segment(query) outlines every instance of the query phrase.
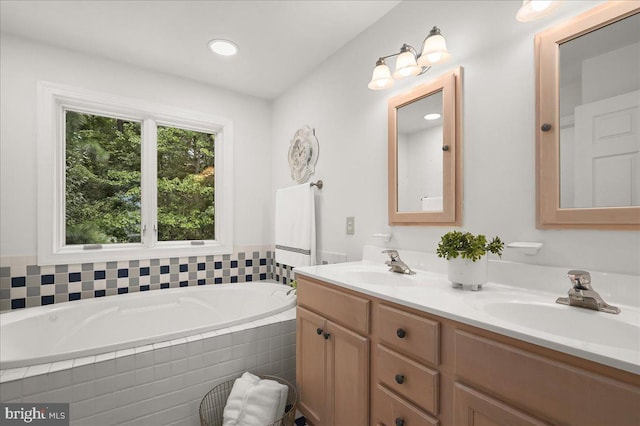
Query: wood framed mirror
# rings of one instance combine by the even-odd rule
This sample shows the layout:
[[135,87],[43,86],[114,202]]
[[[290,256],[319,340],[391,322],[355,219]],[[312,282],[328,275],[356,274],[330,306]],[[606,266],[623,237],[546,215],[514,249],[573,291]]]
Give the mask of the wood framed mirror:
[[605,3],[535,36],[536,76],[537,89],[536,108],[536,156],[537,228],[563,228],[640,230],[640,30],[640,1],[625,1]]
[[461,124],[462,68],[459,67],[405,93],[390,98],[388,102],[388,191],[389,225],[462,225],[462,167]]

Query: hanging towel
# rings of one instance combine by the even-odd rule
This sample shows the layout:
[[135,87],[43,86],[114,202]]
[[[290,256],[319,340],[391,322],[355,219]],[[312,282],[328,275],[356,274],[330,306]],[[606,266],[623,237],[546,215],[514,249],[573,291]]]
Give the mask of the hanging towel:
[[422,211],[443,211],[443,196],[437,196],[435,197],[422,197],[421,201],[422,207]]
[[316,241],[315,206],[313,188],[306,183],[286,188],[276,190],[275,227],[275,258],[278,263],[294,267],[316,265]]

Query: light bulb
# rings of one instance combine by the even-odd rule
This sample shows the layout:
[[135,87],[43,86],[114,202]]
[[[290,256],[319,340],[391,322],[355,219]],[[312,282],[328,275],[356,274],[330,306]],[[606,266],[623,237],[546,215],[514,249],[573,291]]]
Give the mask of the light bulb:
[[370,83],[368,85],[369,88],[373,90],[381,90],[392,87],[394,84],[394,80],[391,75],[389,67],[385,64],[384,60],[380,59],[376,62],[376,66],[374,69]]
[[559,7],[561,1],[559,0],[554,1],[546,0],[523,0],[522,6],[521,6],[516,15],[516,19],[521,22],[529,22],[541,18],[550,14]]
[[403,78],[412,75],[418,75],[421,70],[418,66],[414,55],[411,51],[406,50],[399,55],[396,61],[396,68],[393,77],[397,79]]
[[424,40],[423,45],[422,53],[418,59],[418,66],[425,67],[444,61],[448,55],[445,38],[440,34],[440,30],[436,27],[433,27],[429,34],[429,36]]
[[548,0],[531,0],[531,8],[537,12],[540,12],[546,9],[550,6],[552,2]]
[[224,56],[232,56],[238,53],[238,46],[234,43],[228,40],[218,39],[213,40],[209,41],[208,45],[210,50],[215,53]]

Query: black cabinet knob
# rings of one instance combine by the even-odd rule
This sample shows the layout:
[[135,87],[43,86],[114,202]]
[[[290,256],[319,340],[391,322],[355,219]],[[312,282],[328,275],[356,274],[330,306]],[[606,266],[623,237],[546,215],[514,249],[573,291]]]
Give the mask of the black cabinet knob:
[[323,333],[323,329],[319,328],[317,328],[316,331],[317,334],[320,335]]
[[325,340],[329,339],[330,335],[330,333],[324,333],[323,336]]
[[395,425],[398,426],[404,426],[404,420],[400,418],[396,418],[395,421]]
[[548,123],[544,123],[543,125],[542,123],[541,130],[545,132],[551,130],[552,126],[552,125]]
[[405,379],[405,376],[400,374],[396,374],[395,377],[395,379],[396,383],[401,384],[403,384]]
[[449,145],[443,145],[442,148],[442,150],[446,152],[447,151],[449,151]]
[[406,335],[406,331],[404,329],[400,328],[399,327],[396,331],[396,334],[398,338],[404,338]]

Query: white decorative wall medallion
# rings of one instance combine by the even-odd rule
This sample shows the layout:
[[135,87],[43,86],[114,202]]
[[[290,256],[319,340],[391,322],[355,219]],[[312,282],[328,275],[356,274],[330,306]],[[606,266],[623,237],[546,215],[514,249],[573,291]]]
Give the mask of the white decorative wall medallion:
[[308,126],[304,126],[297,130],[290,144],[288,155],[288,160],[292,179],[298,183],[305,183],[313,173],[318,159],[319,149],[319,144],[315,134],[315,130]]

